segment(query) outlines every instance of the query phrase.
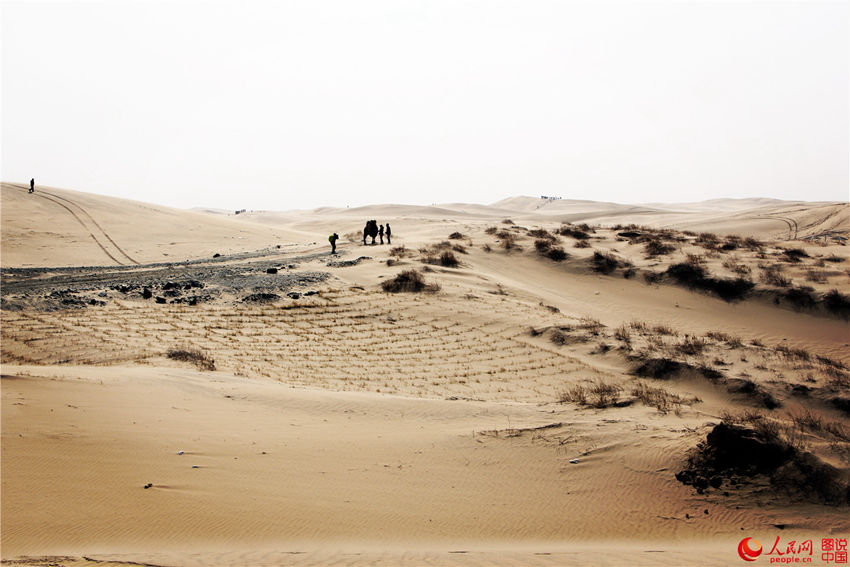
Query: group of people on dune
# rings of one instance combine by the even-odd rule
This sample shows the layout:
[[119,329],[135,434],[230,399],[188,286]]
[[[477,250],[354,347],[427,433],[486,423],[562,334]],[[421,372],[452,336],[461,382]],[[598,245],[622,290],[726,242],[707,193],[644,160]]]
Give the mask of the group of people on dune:
[[[384,244],[384,236],[386,236],[386,244],[391,244],[392,229],[389,223],[379,225],[375,219],[367,221],[363,231],[363,243],[365,246],[367,237],[371,237],[371,244],[376,245],[376,238],[380,238],[380,244]],[[339,238],[338,234],[334,232],[328,238],[332,248],[331,254],[336,254],[336,243]]]

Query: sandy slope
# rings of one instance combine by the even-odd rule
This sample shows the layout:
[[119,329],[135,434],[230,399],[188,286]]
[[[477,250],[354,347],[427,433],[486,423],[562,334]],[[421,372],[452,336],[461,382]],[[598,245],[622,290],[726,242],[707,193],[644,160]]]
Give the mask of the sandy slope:
[[23,185],[3,183],[0,204],[2,231],[2,266],[40,266],[128,265],[211,257],[214,253],[229,254],[273,246],[311,243],[315,238],[283,227],[272,230],[230,217],[181,210],[138,202],[55,188],[40,188],[31,196]]
[[[26,565],[154,564],[159,565],[564,565],[726,565],[738,563],[736,544],[746,535],[763,541],[847,536],[847,509],[789,497],[758,484],[698,492],[674,479],[689,453],[724,413],[761,412],[761,419],[792,428],[791,413],[809,409],[840,431],[849,420],[830,404],[848,379],[850,329],[846,319],[788,304],[781,289],[759,282],[760,264],[778,264],[793,285],[810,284],[815,294],[848,289],[846,247],[802,241],[767,243],[759,250],[706,248],[691,237],[666,256],[645,258],[643,245],[601,228],[591,235],[589,248],[574,248],[574,237],[555,237],[571,256],[557,263],[535,254],[534,235],[502,220],[509,211],[515,224],[556,228],[564,215],[645,223],[645,210],[633,218],[619,205],[551,202],[554,214],[543,214],[525,197],[487,206],[451,205],[435,208],[390,206],[277,213],[191,213],[71,192],[54,191],[92,216],[80,221],[59,205],[3,184],[3,267],[112,264],[95,238],[107,235],[135,261],[208,258],[211,251],[256,253],[222,258],[218,264],[113,270],[4,273],[2,325],[2,558]],[[731,275],[728,266],[748,265],[760,295],[732,303],[664,281],[649,286],[639,274],[660,271],[697,253],[713,273]],[[809,234],[847,231],[846,206],[754,202],[714,204],[743,225],[759,211],[795,220]],[[192,290],[165,296],[164,281],[209,277],[226,269],[278,297],[266,303],[244,302],[251,289],[203,280],[210,298],[195,305],[172,303]],[[454,245],[459,267],[430,266],[424,277],[442,288],[433,294],[386,294],[379,283]],[[713,369],[725,379],[711,381],[696,372],[648,382],[633,375],[636,361],[658,356]],[[820,429],[799,431],[800,442],[847,475],[850,443]],[[596,408],[558,401],[566,389],[600,382],[621,386],[620,407]],[[360,245],[358,233],[366,217],[392,223],[396,250]],[[636,276],[595,274],[588,264],[595,250],[631,260]],[[656,223],[721,222],[695,205],[666,212],[653,205]],[[665,411],[639,401],[630,392],[643,382],[682,399]],[[175,348],[193,348],[216,360],[213,372],[164,356]],[[123,284],[163,269],[162,282],[146,283],[170,302],[158,304]],[[321,239],[330,227],[345,236],[334,259]],[[511,233],[521,248],[503,249],[504,237],[484,230],[491,225]],[[786,259],[783,246],[803,247],[809,255],[795,264]],[[284,279],[283,274],[327,273],[326,280]],[[104,304],[60,303],[70,294]],[[761,404],[767,394],[783,405],[770,411]],[[732,388],[747,379],[756,393]],[[441,245],[453,231],[464,235]],[[120,256],[104,236],[102,246]]]

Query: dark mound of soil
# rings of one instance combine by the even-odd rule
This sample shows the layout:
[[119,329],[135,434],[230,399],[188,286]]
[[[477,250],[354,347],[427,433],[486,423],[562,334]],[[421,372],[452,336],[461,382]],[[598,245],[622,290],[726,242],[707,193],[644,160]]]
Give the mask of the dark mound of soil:
[[678,481],[694,487],[702,494],[710,488],[721,488],[724,484],[737,485],[760,478],[769,480],[771,487],[778,492],[787,494],[793,498],[833,505],[850,505],[850,488],[843,480],[838,470],[823,462],[811,453],[801,451],[779,438],[776,434],[733,424],[721,423],[716,426],[689,456],[686,467],[675,475]]

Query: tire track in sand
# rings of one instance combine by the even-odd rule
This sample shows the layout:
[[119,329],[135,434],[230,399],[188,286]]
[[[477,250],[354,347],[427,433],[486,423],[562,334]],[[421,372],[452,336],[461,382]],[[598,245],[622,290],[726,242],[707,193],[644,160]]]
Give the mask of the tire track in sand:
[[799,228],[796,220],[792,218],[783,217],[771,215],[758,215],[753,218],[760,218],[765,219],[778,220],[783,222],[787,225],[788,231],[788,236],[787,240],[797,240],[798,236],[798,232]]
[[[137,261],[128,255],[109,235],[97,222],[86,209],[77,203],[69,199],[41,190],[32,194],[55,203],[64,208],[80,223],[90,236],[109,258],[119,265],[126,265],[127,262],[118,259],[116,256],[122,256],[132,264],[139,265]],[[27,191],[26,187],[16,184],[13,185]],[[75,207],[80,214],[74,211],[71,207]],[[87,219],[88,224],[83,218]],[[110,250],[110,243],[112,250]]]

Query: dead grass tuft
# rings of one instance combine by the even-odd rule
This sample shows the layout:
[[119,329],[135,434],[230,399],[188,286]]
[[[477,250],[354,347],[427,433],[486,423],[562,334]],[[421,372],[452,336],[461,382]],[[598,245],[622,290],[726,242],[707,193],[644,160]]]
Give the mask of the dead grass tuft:
[[579,384],[569,388],[560,391],[557,398],[560,403],[572,402],[584,406],[589,406],[600,409],[612,406],[616,403],[622,390],[621,386],[599,379],[587,386]]
[[434,292],[439,291],[440,287],[437,283],[426,283],[421,273],[415,270],[407,270],[401,272],[392,279],[382,282],[381,286],[384,291],[392,293],[407,292]]
[[183,348],[181,349],[171,349],[166,354],[169,359],[185,362],[190,362],[195,365],[198,369],[208,371],[216,371],[214,360],[199,349],[193,348]]

